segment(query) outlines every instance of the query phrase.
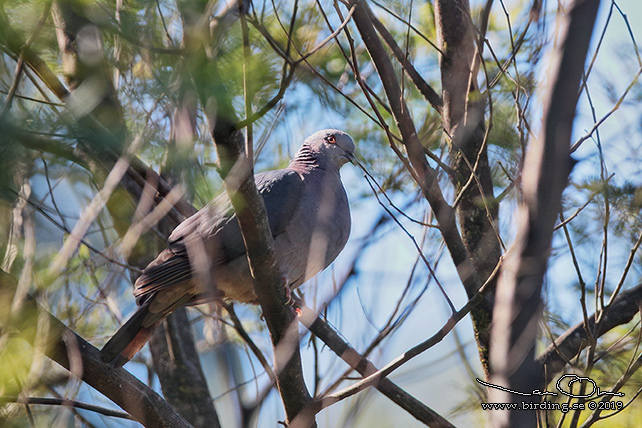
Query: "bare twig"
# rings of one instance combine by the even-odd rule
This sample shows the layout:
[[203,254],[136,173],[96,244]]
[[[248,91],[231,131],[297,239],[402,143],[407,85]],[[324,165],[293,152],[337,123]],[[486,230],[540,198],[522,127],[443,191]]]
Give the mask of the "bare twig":
[[460,310],[456,311],[436,333],[426,340],[408,350],[382,368],[364,378],[360,381],[336,393],[331,394],[325,397],[320,401],[315,402],[311,408],[315,413],[338,402],[356,394],[367,388],[376,384],[409,361],[442,341],[457,324],[462,319],[478,304],[483,300],[484,296],[489,290],[489,284],[491,284],[501,265],[498,265],[493,273],[485,284],[480,289]]
[[[300,320],[310,331],[318,337],[348,364],[362,375],[367,376],[377,371],[376,367],[368,360],[360,355],[326,322],[311,309],[303,306]],[[446,419],[399,387],[387,378],[383,378],[376,384],[376,388],[418,420],[431,427],[454,427]]]
[[80,401],[63,398],[38,397],[0,396],[0,402],[43,405],[69,407],[85,410],[87,410],[106,416],[124,419],[133,419],[129,413],[118,411],[86,403]]
[[627,87],[610,111],[605,114],[604,116],[594,123],[593,127],[583,136],[578,139],[570,148],[570,153],[574,153],[582,144],[585,141],[591,137],[607,119],[617,111],[620,107],[629,93],[635,86],[639,78],[642,73],[642,66],[637,72],[631,82]]
[[[431,276],[434,280],[448,305],[452,313],[457,312],[451,300],[446,291],[437,277],[433,269],[414,236],[407,230],[390,210],[379,201],[376,190],[368,179],[366,174],[367,181],[380,204],[393,220],[404,232],[412,241],[418,254],[423,261]],[[367,172],[363,166],[359,164],[362,169]]]

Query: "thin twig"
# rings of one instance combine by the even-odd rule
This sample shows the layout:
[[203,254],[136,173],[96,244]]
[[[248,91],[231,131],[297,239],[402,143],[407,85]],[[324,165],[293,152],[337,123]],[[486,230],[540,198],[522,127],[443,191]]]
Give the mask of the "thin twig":
[[319,411],[337,402],[347,398],[361,391],[388,376],[394,371],[409,361],[432,347],[443,340],[455,326],[462,319],[482,300],[484,296],[489,290],[489,286],[499,271],[501,264],[501,260],[493,272],[488,279],[475,295],[459,310],[452,314],[443,326],[431,337],[410,349],[379,370],[351,386],[331,395],[324,397],[322,401],[315,403],[315,410]]
[[4,396],[0,396],[0,402],[7,403],[33,404],[40,405],[45,405],[69,407],[73,407],[79,409],[88,410],[102,415],[124,419],[133,420],[132,416],[128,413],[90,404],[75,400],[63,398],[33,397]]

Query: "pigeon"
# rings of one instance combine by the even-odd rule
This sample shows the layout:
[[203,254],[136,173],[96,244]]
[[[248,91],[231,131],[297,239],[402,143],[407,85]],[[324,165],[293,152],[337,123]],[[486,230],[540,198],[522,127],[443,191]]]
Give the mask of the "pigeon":
[[[239,224],[227,194],[223,193],[176,227],[168,239],[168,246],[143,271],[135,283],[134,294],[138,308],[125,324],[116,332],[100,351],[101,360],[119,368],[130,360],[147,342],[158,325],[168,314],[185,305],[194,305],[218,299],[225,299],[245,303],[257,303],[245,248]],[[355,144],[347,133],[334,129],[326,129],[315,133],[306,139],[286,168],[259,173],[254,176],[256,184],[265,204],[269,225],[274,241],[275,254],[286,286],[292,291],[330,265],[343,249],[350,235],[351,221],[349,202],[338,170],[348,162],[355,163]]]

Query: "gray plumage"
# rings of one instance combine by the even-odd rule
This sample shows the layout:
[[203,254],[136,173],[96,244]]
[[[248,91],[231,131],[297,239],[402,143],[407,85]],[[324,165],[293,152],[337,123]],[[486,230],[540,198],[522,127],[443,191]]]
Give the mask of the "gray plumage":
[[[139,309],[106,344],[101,351],[101,359],[120,367],[143,347],[164,316],[184,305],[201,303],[216,298],[226,298],[240,302],[257,303],[238,221],[225,192],[178,226],[169,237],[169,245],[143,272],[136,282],[134,292]],[[288,287],[294,289],[324,269],[336,258],[347,242],[351,225],[348,199],[338,171],[346,163],[354,160],[354,142],[347,133],[329,128],[309,136],[286,169],[265,172],[255,175],[256,185],[264,200],[269,223],[274,240],[276,257]]]

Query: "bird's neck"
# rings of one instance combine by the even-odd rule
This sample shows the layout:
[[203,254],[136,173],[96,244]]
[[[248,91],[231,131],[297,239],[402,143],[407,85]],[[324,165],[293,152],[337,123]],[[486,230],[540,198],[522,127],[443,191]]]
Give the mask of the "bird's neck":
[[312,150],[308,144],[304,144],[299,150],[288,166],[288,169],[294,170],[300,172],[308,172],[315,169],[325,169],[325,163],[318,158],[316,153],[312,151]]

